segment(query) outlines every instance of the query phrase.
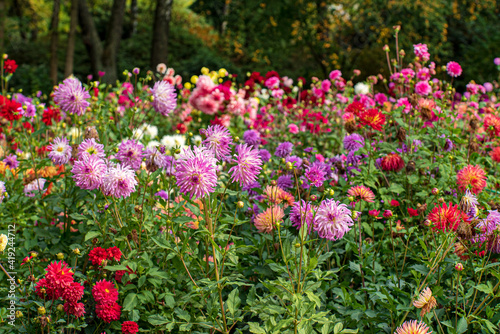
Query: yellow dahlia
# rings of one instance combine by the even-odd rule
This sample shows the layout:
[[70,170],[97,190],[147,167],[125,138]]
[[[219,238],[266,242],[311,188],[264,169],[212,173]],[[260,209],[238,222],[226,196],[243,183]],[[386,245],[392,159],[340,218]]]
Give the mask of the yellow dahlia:
[[420,315],[422,317],[427,313],[431,311],[437,304],[436,299],[432,296],[432,292],[430,288],[426,287],[420,294],[417,300],[413,302],[413,305],[417,308],[418,308],[422,309]]
[[423,322],[418,322],[415,320],[411,320],[413,321],[408,321],[403,323],[400,327],[397,328],[395,333],[393,334],[432,334],[432,331],[428,331],[430,330],[428,326]]

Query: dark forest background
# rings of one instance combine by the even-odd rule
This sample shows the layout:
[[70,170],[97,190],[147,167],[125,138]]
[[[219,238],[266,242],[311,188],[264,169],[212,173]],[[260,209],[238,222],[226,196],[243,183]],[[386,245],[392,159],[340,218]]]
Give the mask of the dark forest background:
[[471,79],[482,82],[495,80],[498,74],[492,60],[500,54],[500,11],[498,1],[438,0],[431,1],[411,0],[233,0],[0,0],[0,52],[6,53],[20,65],[12,81],[13,85],[30,92],[38,90],[49,91],[54,84],[72,73],[83,79],[89,74],[105,71],[104,81],[111,83],[123,78],[123,71],[139,67],[143,73],[162,61],[172,68],[186,80],[205,66],[211,69],[223,68],[242,77],[248,72],[274,70],[291,77],[325,77],[332,69],[341,69],[345,74],[357,68],[362,71],[361,79],[373,74],[385,73],[387,61],[382,46],[388,43],[394,56],[395,45],[393,25],[401,25],[399,44],[408,57],[413,57],[413,43],[428,43],[432,60],[441,65],[450,60],[458,61],[465,71],[458,84],[462,86]]

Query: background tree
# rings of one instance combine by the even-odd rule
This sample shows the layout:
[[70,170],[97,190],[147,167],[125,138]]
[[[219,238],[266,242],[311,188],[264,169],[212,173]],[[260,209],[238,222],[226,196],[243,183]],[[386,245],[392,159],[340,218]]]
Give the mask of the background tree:
[[66,77],[73,73],[74,55],[75,45],[76,29],[78,21],[78,0],[71,0],[70,24],[68,36],[66,56],[65,66],[64,77]]
[[58,73],[57,69],[58,65],[58,49],[59,31],[58,33],[59,25],[59,18],[60,4],[60,0],[54,0],[53,10],[50,29],[51,38],[50,55],[51,53],[50,64],[50,77],[53,85],[57,84],[58,78]]
[[150,67],[154,69],[160,63],[168,64],[168,37],[172,10],[173,0],[157,0],[156,3],[155,15],[153,29],[152,37],[151,58]]

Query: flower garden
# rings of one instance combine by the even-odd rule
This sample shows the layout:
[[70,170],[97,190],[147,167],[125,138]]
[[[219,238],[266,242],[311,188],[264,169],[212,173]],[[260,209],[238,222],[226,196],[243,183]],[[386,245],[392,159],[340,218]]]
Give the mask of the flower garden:
[[[16,74],[17,62],[6,55],[1,59],[0,133],[0,280],[0,333],[336,333],[458,334],[465,333],[498,333],[500,322],[500,212],[498,165],[500,158],[499,84],[471,82],[459,93],[453,81],[463,73],[459,63],[435,64],[426,44],[415,44],[413,53],[385,48],[390,76],[374,75],[360,82],[358,73],[331,72],[328,78],[289,78],[276,72],[250,73],[243,79],[224,70],[201,69],[200,75],[184,79],[161,63],[154,72],[134,68],[125,71],[117,86],[100,83],[102,77],[66,78],[47,95],[8,85]],[[500,68],[498,57],[491,64]]]

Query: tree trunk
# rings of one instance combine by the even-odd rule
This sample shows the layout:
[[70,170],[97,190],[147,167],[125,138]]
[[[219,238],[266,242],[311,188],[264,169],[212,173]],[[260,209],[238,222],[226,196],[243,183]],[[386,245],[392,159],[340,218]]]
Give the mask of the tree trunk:
[[103,51],[101,41],[98,34],[95,24],[88,8],[86,0],[78,0],[78,11],[79,23],[81,27],[83,41],[85,45],[89,55],[91,63],[91,72],[97,77],[98,71],[102,70],[103,67],[101,59]]
[[23,3],[19,0],[13,0],[13,6],[15,14],[18,18],[19,22],[19,30],[20,36],[23,41],[26,41],[27,37],[25,19],[23,13]]
[[158,64],[161,63],[167,64],[168,46],[168,38],[171,16],[173,0],[157,0],[155,13],[155,17],[153,29],[153,35],[151,55],[151,61],[150,65],[152,69],[155,69]]
[[64,76],[67,77],[73,73],[74,58],[75,40],[75,36],[76,28],[78,20],[78,0],[71,0],[70,26],[68,37],[67,47]]
[[220,32],[222,36],[226,34],[225,33],[227,29],[228,19],[229,13],[229,9],[231,0],[225,0],[224,6],[222,19]]
[[6,17],[5,13],[6,9],[5,0],[0,0],[0,55],[4,55],[4,49],[5,29],[5,21]]
[[132,27],[131,36],[135,35],[136,31],[137,33],[138,17],[138,0],[132,0],[130,8],[131,8],[131,23]]
[[110,20],[108,24],[108,31],[102,56],[102,61],[103,69],[106,73],[105,82],[109,83],[113,83],[118,79],[116,63],[117,57],[117,53],[122,36],[123,22],[126,4],[126,0],[114,0]]
[[51,55],[50,62],[50,77],[53,85],[56,85],[58,81],[58,76],[57,78],[58,70],[58,30],[59,20],[60,4],[60,0],[54,0],[54,3],[52,16],[50,29],[51,31],[51,42],[50,51]]

